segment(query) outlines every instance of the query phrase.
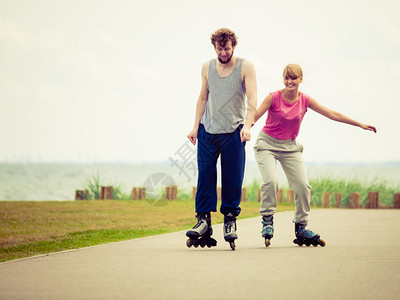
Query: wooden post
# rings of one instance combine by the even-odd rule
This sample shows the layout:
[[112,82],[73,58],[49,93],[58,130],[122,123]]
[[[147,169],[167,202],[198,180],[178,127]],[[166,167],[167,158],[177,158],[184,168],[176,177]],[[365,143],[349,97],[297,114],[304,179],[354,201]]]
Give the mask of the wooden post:
[[165,200],[170,201],[168,200],[172,200],[171,197],[172,196],[171,193],[171,188],[170,186],[166,186],[165,189]]
[[367,208],[378,209],[379,207],[379,192],[368,192],[368,201]]
[[394,195],[394,199],[393,208],[398,209],[400,209],[400,193],[395,193]]
[[336,207],[339,208],[341,207],[341,198],[342,194],[340,193],[335,193],[335,195]]
[[195,200],[196,195],[197,191],[197,187],[192,187],[192,200]]
[[133,187],[131,194],[133,200],[144,200],[145,198],[145,188],[139,187]]
[[324,192],[323,195],[323,206],[324,208],[328,208],[329,207],[330,197],[330,192]]
[[359,208],[359,200],[360,194],[358,193],[351,193],[349,197],[349,208]]
[[138,192],[136,187],[133,187],[131,192],[131,196],[132,200],[137,200],[138,198]]
[[178,193],[177,186],[168,186],[164,189],[166,189],[165,195],[165,199],[170,201],[175,200],[177,200],[177,195]]
[[112,190],[112,186],[101,186],[101,192],[100,199],[103,200],[111,200],[113,199]]
[[75,200],[88,200],[89,192],[88,190],[76,190],[75,195]]
[[140,200],[144,200],[145,198],[145,191],[146,189],[141,187],[137,187],[139,188],[136,188],[136,199]]
[[376,208],[380,209],[378,208],[380,208],[379,197],[379,192],[375,192],[375,204]]
[[283,190],[281,189],[279,189],[277,193],[277,201],[278,203],[282,203],[283,199]]
[[294,194],[293,190],[289,189],[288,189],[286,193],[286,202],[289,203],[293,203],[294,201]]
[[261,189],[259,186],[258,191],[258,193],[257,198],[258,202],[261,202]]
[[246,188],[242,188],[241,201],[245,202],[246,200],[246,195],[247,191]]

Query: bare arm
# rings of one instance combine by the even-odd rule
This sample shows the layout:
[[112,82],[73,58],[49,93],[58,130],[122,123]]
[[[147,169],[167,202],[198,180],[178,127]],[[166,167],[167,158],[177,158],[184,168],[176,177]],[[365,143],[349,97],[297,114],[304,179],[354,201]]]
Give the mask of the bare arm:
[[191,142],[194,146],[196,144],[197,134],[201,119],[205,111],[206,104],[208,100],[207,78],[208,74],[208,68],[209,64],[208,62],[203,64],[201,74],[202,80],[200,94],[197,101],[196,106],[195,118],[194,125],[193,129],[190,132],[187,137]]
[[371,125],[361,123],[350,118],[346,116],[341,113],[334,111],[324,106],[319,103],[314,99],[310,96],[309,108],[310,108],[320,114],[332,120],[348,124],[355,126],[357,126],[363,129],[372,131],[376,133],[377,131],[375,127]]
[[257,109],[254,119],[254,123],[258,121],[258,119],[260,119],[271,106],[272,104],[272,95],[270,94],[268,94],[266,98],[265,98],[261,104]]
[[242,142],[245,141],[249,141],[251,137],[250,130],[253,123],[257,105],[257,89],[256,74],[255,69],[253,64],[247,61],[243,61],[243,77],[246,89],[247,102],[247,113],[245,122],[243,128],[241,132],[241,138]]
[[254,65],[247,61],[244,61],[244,66],[243,64],[244,70],[244,78],[246,90],[247,102],[248,102],[247,109],[247,114],[244,126],[246,126],[250,128],[252,123],[253,123],[256,110],[257,106],[257,89],[256,74],[255,70]]

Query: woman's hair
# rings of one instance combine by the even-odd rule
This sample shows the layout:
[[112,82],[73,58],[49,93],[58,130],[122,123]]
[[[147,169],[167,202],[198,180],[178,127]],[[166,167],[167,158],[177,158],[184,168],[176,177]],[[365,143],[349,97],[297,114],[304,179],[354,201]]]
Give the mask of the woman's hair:
[[221,28],[213,33],[211,36],[211,42],[216,48],[216,44],[217,42],[220,46],[225,47],[226,43],[230,40],[232,43],[232,47],[235,47],[237,44],[237,38],[234,32],[229,29],[225,28]]
[[287,76],[292,79],[298,78],[302,78],[303,77],[303,73],[301,68],[299,65],[295,64],[290,64],[286,66],[283,71],[283,77]]

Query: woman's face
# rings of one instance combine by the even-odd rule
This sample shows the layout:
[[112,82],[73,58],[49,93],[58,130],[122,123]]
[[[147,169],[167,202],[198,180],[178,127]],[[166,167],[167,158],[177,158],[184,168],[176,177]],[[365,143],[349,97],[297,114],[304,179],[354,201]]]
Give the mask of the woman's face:
[[299,88],[299,86],[302,81],[302,77],[288,76],[286,73],[283,78],[283,81],[286,89],[290,90],[294,90]]

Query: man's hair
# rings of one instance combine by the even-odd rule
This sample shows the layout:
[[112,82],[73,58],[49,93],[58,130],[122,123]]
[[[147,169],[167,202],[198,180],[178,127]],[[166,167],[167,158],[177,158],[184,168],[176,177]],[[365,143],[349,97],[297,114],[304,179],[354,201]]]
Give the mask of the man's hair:
[[213,33],[211,36],[211,42],[216,48],[216,44],[217,42],[220,46],[225,47],[226,43],[230,40],[232,43],[232,47],[235,47],[237,44],[237,38],[235,34],[232,30],[225,28],[221,28]]

